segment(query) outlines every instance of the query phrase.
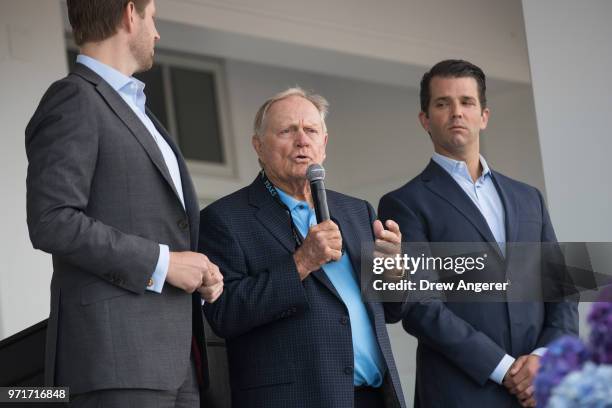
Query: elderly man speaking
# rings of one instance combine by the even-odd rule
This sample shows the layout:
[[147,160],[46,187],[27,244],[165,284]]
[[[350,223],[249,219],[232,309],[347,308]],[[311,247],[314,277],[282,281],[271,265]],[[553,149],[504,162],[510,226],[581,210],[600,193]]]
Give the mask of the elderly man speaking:
[[[371,242],[376,238],[388,251],[399,250],[401,236],[397,224],[389,220],[384,229],[368,202],[327,190],[327,199],[332,219],[317,224],[309,183],[305,175],[310,164],[323,162],[328,138],[325,122],[328,104],[324,98],[293,87],[267,100],[256,113],[252,143],[262,168],[252,184],[211,204],[201,212],[200,249],[219,267],[225,278],[225,291],[215,303],[205,305],[205,313],[214,331],[227,341],[233,407],[406,407],[385,324],[385,305],[378,303],[364,303],[360,291],[359,276],[362,242]],[[387,320],[397,320],[395,313],[387,313]]]

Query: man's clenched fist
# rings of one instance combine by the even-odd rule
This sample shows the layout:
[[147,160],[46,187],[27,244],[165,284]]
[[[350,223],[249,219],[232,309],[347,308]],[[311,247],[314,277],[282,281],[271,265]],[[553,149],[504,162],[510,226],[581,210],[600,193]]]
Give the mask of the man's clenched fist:
[[327,220],[310,228],[310,229],[303,243],[293,255],[296,266],[301,280],[305,279],[310,273],[318,269],[326,263],[339,260],[342,255],[342,239],[339,228],[333,221]]

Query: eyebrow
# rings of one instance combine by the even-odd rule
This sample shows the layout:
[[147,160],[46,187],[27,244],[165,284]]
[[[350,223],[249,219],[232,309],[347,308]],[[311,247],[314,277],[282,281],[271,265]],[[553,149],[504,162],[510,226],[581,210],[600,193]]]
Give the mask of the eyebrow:
[[[301,123],[301,119],[292,119],[288,118],[284,117],[286,118],[279,118],[278,122],[279,122],[280,126],[297,126]],[[311,122],[308,120],[304,120],[304,126],[321,126],[322,124],[321,122],[317,120],[313,122]]]
[[[440,96],[442,97],[438,97],[433,100],[434,102],[441,101],[447,101],[453,99],[449,96]],[[477,98],[472,96],[466,95],[462,95],[464,96],[460,96],[459,99],[464,100],[477,100]]]
[[[321,128],[322,126],[321,124],[311,123],[304,123],[303,126],[309,128]],[[299,127],[299,123],[297,123],[291,122],[293,123],[283,124],[279,127],[285,127],[283,128],[290,127],[295,127],[295,128]]]

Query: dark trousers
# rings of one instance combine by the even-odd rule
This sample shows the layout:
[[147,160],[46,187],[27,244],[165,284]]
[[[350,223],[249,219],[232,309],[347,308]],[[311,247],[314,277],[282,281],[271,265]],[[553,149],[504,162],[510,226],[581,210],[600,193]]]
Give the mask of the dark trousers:
[[199,392],[196,375],[195,367],[193,360],[184,381],[177,390],[121,389],[114,389],[98,390],[82,394],[76,395],[72,398],[69,406],[72,408],[95,408],[102,407],[125,408],[199,408]]

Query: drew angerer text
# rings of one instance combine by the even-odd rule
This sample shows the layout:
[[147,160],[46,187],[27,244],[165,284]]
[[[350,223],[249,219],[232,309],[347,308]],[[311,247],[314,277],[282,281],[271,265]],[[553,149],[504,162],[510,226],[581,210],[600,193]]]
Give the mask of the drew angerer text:
[[422,279],[417,282],[413,281],[402,280],[395,282],[386,282],[382,280],[373,280],[373,286],[374,290],[381,291],[418,291],[416,290],[424,291],[433,290],[450,292],[451,291],[471,291],[477,293],[485,291],[506,291],[510,282],[466,282],[462,279],[457,282],[432,282]]
[[457,276],[472,271],[481,271],[486,267],[487,254],[483,253],[479,256],[450,256],[444,257],[419,255],[421,256],[408,256],[407,254],[384,257],[373,257],[372,274],[381,275],[383,279],[377,279],[372,282],[373,290],[378,291],[444,291],[448,292],[455,291],[469,291],[477,293],[485,291],[506,291],[510,282],[488,282],[464,280],[449,282],[441,282],[434,280],[420,279],[384,279],[387,271],[403,271],[402,275],[413,275],[418,271],[454,272]]

